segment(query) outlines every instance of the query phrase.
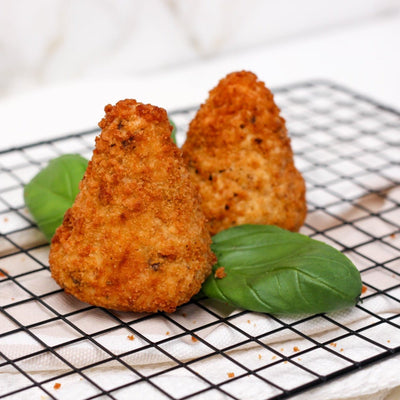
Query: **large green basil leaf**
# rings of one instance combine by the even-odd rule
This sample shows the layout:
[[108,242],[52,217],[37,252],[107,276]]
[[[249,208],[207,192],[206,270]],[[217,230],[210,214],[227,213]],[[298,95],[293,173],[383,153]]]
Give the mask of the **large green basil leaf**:
[[62,223],[63,217],[67,209],[71,207],[79,190],[79,184],[86,170],[88,163],[86,159],[79,155],[75,154],[66,154],[50,161],[48,165],[35,176],[24,188],[24,199],[26,205],[41,231],[45,234],[46,238],[50,241],[58,226]]
[[[328,245],[298,233],[290,232],[275,226],[255,225],[242,225],[222,231],[213,237],[212,249],[219,260],[213,267],[213,272],[203,285],[202,290],[205,295],[248,310],[271,313],[317,313],[328,312],[354,305],[358,301],[362,286],[359,272],[350,260],[340,252]],[[223,266],[226,277],[220,278],[215,276],[215,270]]]

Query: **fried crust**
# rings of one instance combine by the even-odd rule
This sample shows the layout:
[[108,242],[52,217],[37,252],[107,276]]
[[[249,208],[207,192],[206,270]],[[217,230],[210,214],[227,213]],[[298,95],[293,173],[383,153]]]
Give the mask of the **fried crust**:
[[198,192],[191,180],[181,152],[171,140],[171,127],[165,110],[151,105],[145,105],[132,100],[122,100],[114,106],[105,106],[106,115],[99,124],[102,132],[96,139],[96,146],[83,179],[80,184],[80,191],[73,205],[66,213],[62,226],[58,228],[52,241],[49,259],[52,276],[65,291],[90,304],[118,310],[142,312],[173,311],[199,291],[202,283],[210,273],[215,257],[210,248],[211,239],[207,230],[205,217],[201,210]]
[[182,148],[185,160],[189,167],[193,179],[198,186],[202,199],[203,210],[208,220],[209,230],[212,235],[231,226],[250,223],[276,225],[289,230],[297,231],[303,223],[306,215],[305,184],[301,175],[294,165],[293,154],[285,123],[271,93],[255,74],[245,71],[230,73],[210,92],[207,100],[200,108],[190,124],[186,141]]

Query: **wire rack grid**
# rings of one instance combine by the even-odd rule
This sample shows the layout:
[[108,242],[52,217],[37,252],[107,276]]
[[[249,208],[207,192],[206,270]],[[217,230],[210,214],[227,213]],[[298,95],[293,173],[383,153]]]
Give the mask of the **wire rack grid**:
[[[80,153],[90,159],[98,129],[0,152],[0,398],[9,399],[78,399],[124,399],[136,394],[159,399],[281,399],[288,398],[394,355],[400,352],[400,195],[399,176],[400,113],[330,82],[316,81],[279,88],[273,92],[288,125],[297,164],[307,182],[308,217],[301,232],[332,245],[351,258],[361,273],[363,284],[362,302],[352,309],[337,313],[300,316],[273,316],[234,309],[206,299],[193,300],[172,314],[161,313],[154,315],[115,312],[81,303],[65,293],[51,280],[47,260],[49,247],[24,206],[23,187],[50,159],[65,153]],[[188,124],[196,112],[195,107],[169,113],[177,127],[178,145],[183,143]]]

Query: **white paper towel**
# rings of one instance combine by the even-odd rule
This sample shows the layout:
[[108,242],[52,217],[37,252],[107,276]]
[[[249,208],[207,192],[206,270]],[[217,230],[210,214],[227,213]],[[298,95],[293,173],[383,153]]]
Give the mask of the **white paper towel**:
[[[385,322],[373,325],[380,320],[370,315],[367,310],[383,319],[400,312],[400,304],[385,295],[368,297],[360,306],[328,314],[326,318],[321,316],[296,324],[299,317],[282,317],[278,320],[259,313],[243,313],[210,300],[203,300],[205,306],[225,317],[227,322],[220,322],[211,314],[194,304],[187,305],[169,316],[182,326],[192,328],[193,335],[186,333],[171,321],[161,316],[140,319],[144,315],[136,315],[128,313],[116,313],[120,321],[128,320],[133,332],[126,326],[119,326],[115,329],[107,330],[117,324],[111,316],[100,309],[92,308],[69,316],[70,325],[60,319],[30,328],[31,332],[49,346],[54,346],[55,353],[41,351],[44,347],[24,331],[3,337],[0,342],[0,351],[10,359],[14,359],[39,352],[37,356],[18,361],[18,366],[38,382],[51,380],[43,386],[57,398],[73,399],[84,398],[99,392],[97,387],[86,381],[87,377],[104,389],[110,390],[161,371],[171,370],[151,378],[151,382],[174,396],[184,396],[231,379],[221,387],[242,399],[263,399],[281,392],[267,382],[272,382],[289,390],[317,379],[315,374],[324,375],[352,364],[334,354],[342,355],[356,361],[377,355],[382,349],[367,341],[352,335],[335,342],[330,340],[347,333],[341,326],[354,330],[368,326],[360,334],[390,348],[400,345],[398,330]],[[400,384],[400,358],[396,357],[356,372],[298,396],[299,400],[314,398],[328,400],[373,394]],[[141,398],[165,398],[151,383],[140,382],[115,392],[117,398],[129,398],[140,389]],[[27,379],[10,364],[0,370],[0,394],[12,387],[17,388]],[[59,293],[52,305],[55,310],[86,306],[65,293]],[[224,399],[230,397],[217,390],[209,390],[197,398],[212,399]],[[8,310],[16,320],[24,320],[24,306]],[[110,353],[118,355],[134,351],[121,358],[124,364],[133,367],[137,374],[116,360],[111,360]],[[77,368],[83,368],[84,377],[77,372],[58,378],[64,373],[70,372],[71,368],[62,359]],[[15,394],[16,399],[33,398],[30,391]],[[86,339],[71,326],[76,326],[86,334],[94,333],[92,340]],[[225,349],[230,346],[234,350],[225,352],[227,357],[217,353],[207,357],[217,349]],[[315,349],[302,353],[316,343],[329,343],[324,347]],[[390,293],[399,298],[400,288]],[[293,325],[293,329],[286,328],[280,321]],[[46,285],[46,280],[41,279],[35,285]],[[175,360],[182,364],[188,362],[188,368],[180,367]],[[268,344],[275,352],[264,348],[262,344]],[[84,367],[97,362],[97,366],[88,369]],[[291,362],[285,362],[282,356],[291,357]],[[62,384],[58,390],[54,388],[54,382]],[[0,299],[10,294],[4,291],[0,295]],[[249,341],[248,337],[260,337],[254,341]],[[256,376],[248,373],[257,369]],[[195,374],[201,374],[206,380],[200,378]],[[301,333],[312,339],[302,338]],[[169,358],[165,353],[172,355],[174,359]],[[103,329],[105,334],[97,334]]]

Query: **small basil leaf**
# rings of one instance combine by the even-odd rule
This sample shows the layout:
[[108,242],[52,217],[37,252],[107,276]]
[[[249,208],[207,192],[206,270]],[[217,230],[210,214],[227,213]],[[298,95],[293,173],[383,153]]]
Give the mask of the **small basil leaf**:
[[172,139],[175,144],[176,144],[176,129],[177,131],[175,123],[170,119],[172,118],[169,118],[170,125],[171,125],[173,129],[172,128],[171,137]]
[[212,249],[219,261],[212,267],[214,272],[220,267],[224,267],[225,277],[219,279],[212,273],[203,285],[202,291],[205,295],[248,310],[272,313],[323,313],[351,306],[357,302],[361,293],[362,285],[359,272],[350,260],[340,252],[328,245],[298,233],[290,232],[274,226],[256,225],[242,225],[222,231],[213,237]]
[[58,226],[62,223],[63,217],[67,209],[71,207],[79,190],[79,184],[86,170],[88,163],[86,159],[79,155],[75,154],[66,154],[54,159],[27,184],[24,189],[24,199],[27,207],[41,231],[45,234],[46,238],[50,241]]

